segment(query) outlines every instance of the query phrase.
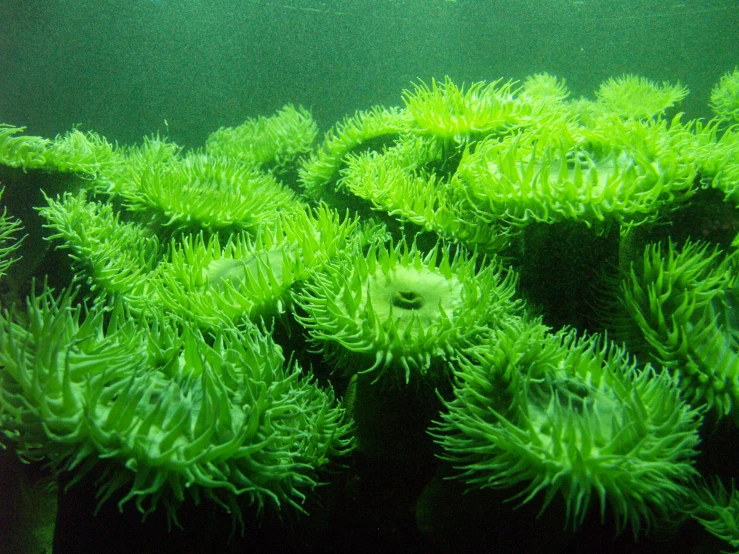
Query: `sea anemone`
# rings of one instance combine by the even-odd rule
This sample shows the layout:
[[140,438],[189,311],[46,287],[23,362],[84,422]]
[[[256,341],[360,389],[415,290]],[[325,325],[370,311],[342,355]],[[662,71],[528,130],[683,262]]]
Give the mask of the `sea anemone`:
[[297,317],[309,331],[312,340],[339,369],[347,374],[377,371],[376,380],[388,373],[388,383],[406,384],[412,380],[431,382],[447,375],[446,362],[456,359],[462,349],[477,342],[487,331],[487,326],[516,312],[521,305],[512,299],[515,282],[513,273],[504,274],[494,263],[476,272],[476,258],[460,251],[453,257],[448,250],[437,245],[425,256],[415,247],[402,241],[393,247],[374,243],[366,255],[358,252],[347,261],[330,265],[306,284],[295,298],[306,314]]
[[176,162],[182,149],[179,145],[161,136],[144,137],[142,144],[125,147],[116,150],[119,156],[120,163],[112,164],[103,167],[94,182],[94,192],[125,198],[134,197],[140,193],[142,173],[150,167],[159,167]]
[[205,229],[209,231],[245,229],[255,232],[262,224],[273,222],[280,211],[298,209],[299,203],[293,192],[279,184],[272,175],[233,159],[216,157],[199,153],[189,153],[182,158],[178,158],[145,167],[138,178],[137,187],[121,187],[120,191],[129,209],[142,212],[168,226],[193,230]]
[[38,210],[47,223],[45,227],[53,231],[48,239],[61,241],[60,248],[69,250],[77,270],[75,278],[86,281],[91,291],[103,298],[118,298],[124,301],[129,308],[138,313],[158,304],[153,278],[154,270],[162,255],[162,250],[157,236],[148,229],[134,222],[123,222],[110,204],[88,201],[86,191],[75,194],[67,193],[57,200],[46,197],[48,205]]
[[675,378],[666,372],[657,373],[650,368],[640,372],[622,349],[595,337],[578,339],[572,331],[549,335],[540,323],[510,319],[493,331],[485,345],[474,350],[455,372],[455,393],[430,432],[443,450],[442,456],[462,472],[458,477],[474,488],[508,488],[521,483],[526,485],[516,496],[525,504],[542,492],[544,508],[560,494],[566,505],[566,518],[573,528],[581,525],[593,502],[599,507],[602,520],[609,506],[619,530],[630,523],[635,534],[643,524],[679,512],[688,494],[688,481],[697,474],[692,464],[698,442],[699,412],[682,402]]
[[109,170],[109,166],[114,166],[122,162],[120,153],[103,137],[92,131],[84,132],[74,129],[56,137],[49,144],[44,154],[45,162],[45,169],[61,172],[69,172],[81,174],[88,177],[97,175],[104,171]]
[[403,95],[404,102],[413,122],[413,130],[446,139],[453,139],[460,143],[464,143],[471,139],[479,139],[491,134],[503,134],[522,122],[531,111],[530,105],[515,98],[516,93],[515,82],[498,80],[490,83],[480,82],[474,83],[467,88],[459,87],[447,76],[442,83],[433,79],[430,87],[423,82],[415,83],[412,90],[404,90]]
[[539,73],[526,77],[521,88],[520,94],[521,98],[528,100],[537,104],[560,104],[564,102],[570,94],[564,79],[560,79],[547,73]]
[[6,124],[0,124],[0,164],[12,167],[19,167],[25,170],[44,167],[46,160],[44,155],[51,141],[42,137],[32,136],[14,136],[24,131],[26,127],[16,127]]
[[733,72],[728,72],[722,76],[718,84],[713,87],[710,97],[710,106],[718,118],[727,123],[734,123],[739,122],[739,68],[735,68]]
[[[21,222],[7,215],[7,209],[4,207],[0,217],[0,279],[4,276],[12,263],[16,260],[13,256],[14,252],[20,247],[22,239],[17,239],[17,234],[21,227]],[[5,189],[0,189],[0,198],[1,200]]]
[[687,87],[681,86],[679,82],[674,85],[664,81],[661,85],[655,83],[644,77],[633,75],[624,75],[618,78],[611,78],[601,84],[597,94],[598,102],[604,107],[606,112],[626,118],[645,119],[652,119],[662,115],[669,109],[686,97],[689,92]]
[[691,131],[674,120],[670,126],[667,122],[648,123],[637,120],[602,120],[599,130],[589,130],[561,121],[548,127],[533,128],[500,140],[490,139],[478,143],[474,150],[465,151],[451,184],[463,210],[473,212],[480,221],[491,223],[502,221],[521,227],[535,221],[550,223],[571,220],[599,226],[608,221],[631,225],[652,221],[665,211],[688,199],[695,191],[694,180],[697,173],[697,161],[680,157],[680,144],[693,139]]
[[[725,131],[718,140],[703,140],[704,144],[699,153],[702,181],[706,184],[721,191],[727,201],[739,207],[739,132],[733,128]],[[715,128],[713,134],[715,139]]]
[[248,120],[237,127],[222,127],[209,135],[206,144],[206,150],[209,154],[237,159],[248,164],[274,164],[281,167],[294,160],[300,155],[309,152],[318,131],[317,127],[309,112],[300,106],[296,109],[293,105],[287,104],[271,117],[260,117]]
[[733,481],[728,491],[720,479],[716,478],[711,485],[702,487],[694,493],[695,506],[691,512],[692,517],[702,524],[705,529],[715,536],[727,542],[734,550],[739,549],[739,492],[735,489]]
[[0,421],[2,430],[23,458],[46,459],[56,472],[74,471],[74,483],[96,467],[101,467],[98,496],[101,504],[121,489],[126,491],[118,506],[132,499],[144,515],[163,505],[170,521],[176,522],[176,509],[188,498],[198,503],[202,497],[218,503],[240,520],[242,505],[292,506],[300,510],[306,493],[318,485],[318,472],[332,457],[344,455],[351,449],[350,423],[330,390],[322,390],[293,363],[286,365],[280,350],[267,335],[250,325],[220,329],[209,338],[185,322],[180,328],[159,316],[150,325],[132,317],[118,304],[110,309],[94,308],[84,315],[68,293],[56,301],[48,291],[27,301],[27,324],[14,323],[6,312],[0,319],[0,361],[3,386],[0,390]]
[[463,211],[463,207],[453,202],[449,186],[444,177],[432,168],[426,170],[425,166],[444,159],[443,149],[437,140],[429,137],[409,135],[397,141],[393,147],[385,149],[382,153],[372,151],[348,156],[346,167],[343,171],[340,186],[357,196],[371,202],[374,209],[385,211],[403,221],[409,221],[450,241],[459,242],[471,248],[481,247],[488,252],[498,252],[507,245],[509,238],[505,229],[495,225],[481,225],[471,216]]
[[670,241],[669,245],[654,244],[645,249],[642,263],[632,268],[622,287],[624,307],[628,316],[618,330],[636,355],[666,368],[678,377],[686,399],[691,403],[708,405],[719,417],[731,414],[736,420],[737,414],[735,407],[739,399],[739,350],[736,339],[737,326],[735,313],[737,276],[735,255],[724,257],[717,247],[711,248],[706,243],[688,242],[680,248]]
[[217,234],[206,240],[202,235],[184,238],[180,243],[173,243],[168,261],[160,266],[157,283],[161,300],[171,311],[193,319],[202,325],[210,327],[245,316],[255,320],[261,317],[273,317],[284,312],[292,301],[292,289],[334,258],[361,245],[379,232],[370,226],[360,227],[357,219],[346,218],[342,221],[338,213],[323,204],[313,210],[302,210],[281,216],[274,225],[263,227],[254,239],[245,233],[231,235],[223,247]]
[[334,126],[326,135],[322,146],[308,158],[304,160],[299,170],[300,183],[304,193],[315,201],[333,193],[328,188],[331,181],[337,177],[346,154],[372,139],[385,136],[396,136],[408,130],[408,113],[396,108],[375,107],[366,111],[359,111]]

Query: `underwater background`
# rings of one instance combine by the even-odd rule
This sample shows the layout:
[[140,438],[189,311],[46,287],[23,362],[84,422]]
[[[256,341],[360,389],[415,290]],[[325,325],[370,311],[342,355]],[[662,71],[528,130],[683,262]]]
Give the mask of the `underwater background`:
[[[739,548],[739,494],[734,490],[739,362],[738,272],[739,108],[739,1],[410,0],[74,0],[1,0],[0,10],[0,183],[5,214],[0,219],[0,445],[0,552],[453,552],[718,552]],[[366,299],[382,286],[373,274],[400,278],[389,308],[411,312],[410,320],[362,335],[376,316]],[[543,166],[578,190],[605,185],[599,205],[565,187],[495,197],[498,172],[533,189]],[[198,440],[145,435],[140,425],[165,428],[178,417]],[[586,464],[609,448],[622,449],[614,474]],[[240,362],[253,369],[261,389],[227,376]],[[421,309],[417,283],[428,283],[435,315]],[[343,321],[336,305],[355,316],[356,328]]]
[[153,132],[166,133],[180,145],[199,146],[211,130],[275,111],[287,102],[307,106],[322,129],[359,109],[400,103],[399,92],[415,80],[450,77],[456,82],[519,78],[543,71],[565,78],[575,97],[593,92],[604,79],[628,73],[686,84],[692,92],[681,108],[691,117],[705,116],[709,92],[722,74],[736,65],[736,3],[729,1],[536,1],[412,0],[299,2],[138,0],[127,2],[84,0],[49,2],[8,0],[2,3],[1,46],[0,120],[28,127],[29,133],[52,137],[76,124],[123,143],[132,143]]

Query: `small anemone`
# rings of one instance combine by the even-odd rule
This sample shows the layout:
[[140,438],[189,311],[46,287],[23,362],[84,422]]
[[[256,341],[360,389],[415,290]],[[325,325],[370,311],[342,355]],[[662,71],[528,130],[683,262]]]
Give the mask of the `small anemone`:
[[51,141],[42,137],[34,136],[14,136],[24,131],[26,127],[16,127],[6,124],[0,124],[0,164],[12,167],[19,167],[25,169],[32,169],[44,167],[46,160],[44,155]]
[[731,123],[739,122],[739,68],[735,68],[732,72],[728,72],[722,76],[718,84],[713,87],[710,97],[710,106],[718,118],[726,122]]
[[345,373],[378,371],[376,379],[388,373],[390,383],[408,384],[411,380],[433,381],[447,375],[445,362],[456,359],[463,349],[480,340],[489,326],[519,310],[520,304],[512,299],[516,282],[512,272],[504,275],[494,264],[476,272],[476,258],[460,253],[452,257],[449,251],[437,245],[425,256],[413,245],[410,249],[404,240],[393,247],[373,243],[365,257],[360,251],[344,263],[332,264],[312,279],[297,296],[297,302],[307,314],[297,317],[309,331],[313,342]]
[[[21,227],[21,222],[7,215],[7,209],[3,207],[3,211],[0,214],[0,279],[4,276],[10,266],[16,259],[12,257],[15,251],[20,247],[22,239],[17,238],[17,234]],[[4,192],[4,188],[0,188],[0,200]]]
[[623,75],[622,77],[609,79],[601,85],[597,93],[598,102],[604,106],[607,112],[626,118],[645,119],[652,119],[664,114],[667,110],[684,99],[689,93],[687,87],[681,86],[679,82],[675,86],[665,81],[660,85],[644,77],[633,75]]
[[657,519],[666,519],[681,511],[689,493],[690,480],[698,474],[693,465],[699,442],[700,413],[682,401],[676,379],[665,372],[639,371],[623,350],[612,344],[603,344],[597,337],[577,339],[572,331],[551,335],[537,322],[510,320],[493,331],[487,344],[472,351],[455,372],[455,399],[445,402],[446,410],[430,432],[443,450],[442,456],[462,472],[456,475],[473,488],[507,488],[525,483],[523,490],[515,496],[524,504],[543,494],[543,509],[558,495],[565,501],[567,521],[575,528],[579,526],[594,503],[604,520],[608,506],[619,530],[630,523],[635,535],[644,523],[647,527]]
[[209,154],[237,159],[249,164],[273,164],[282,166],[292,161],[300,155],[309,151],[318,132],[317,127],[310,113],[300,106],[296,109],[293,105],[287,104],[271,117],[261,117],[250,119],[236,127],[222,127],[209,135],[206,144],[206,150]]
[[569,96],[570,92],[566,84],[565,80],[544,72],[531,75],[524,80],[521,91],[521,97],[537,102],[553,102],[558,103],[562,102]]
[[708,531],[713,535],[727,542],[734,550],[739,549],[739,493],[736,489],[733,480],[728,490],[720,479],[716,478],[710,484],[699,488],[694,494],[695,506],[691,512],[692,517],[700,523]]
[[309,157],[304,159],[299,170],[300,185],[306,195],[313,199],[324,199],[333,193],[329,188],[330,183],[336,178],[347,154],[364,143],[380,137],[393,137],[408,131],[409,118],[407,112],[396,108],[387,108],[376,106],[366,111],[360,111],[338,123],[327,133],[321,147]]
[[467,88],[458,86],[447,76],[443,82],[439,82],[434,79],[429,87],[425,82],[414,83],[413,90],[404,90],[403,97],[406,107],[413,119],[417,131],[460,142],[466,142],[471,138],[481,138],[487,135],[504,133],[519,123],[530,114],[531,106],[515,98],[517,90],[513,81],[505,82],[501,79],[490,83],[480,82],[474,83]]

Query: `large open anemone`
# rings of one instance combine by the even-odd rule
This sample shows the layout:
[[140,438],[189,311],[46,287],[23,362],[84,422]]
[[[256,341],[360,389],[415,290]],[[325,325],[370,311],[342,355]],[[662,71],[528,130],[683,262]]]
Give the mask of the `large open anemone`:
[[261,117],[251,119],[236,127],[222,127],[209,135],[206,144],[206,150],[209,154],[237,159],[249,164],[273,164],[281,166],[293,161],[300,155],[309,152],[318,131],[317,127],[309,112],[301,107],[296,108],[288,104],[271,117]]
[[476,271],[476,258],[459,252],[455,255],[438,245],[425,255],[402,240],[393,247],[374,243],[366,255],[359,252],[346,261],[330,265],[306,284],[297,296],[297,301],[306,313],[298,318],[309,331],[312,340],[339,369],[347,374],[376,372],[376,380],[386,375],[385,383],[433,382],[448,376],[447,362],[456,359],[462,349],[478,342],[490,326],[518,311],[520,304],[513,300],[515,278],[513,273],[504,273],[495,263]]
[[533,128],[500,140],[494,138],[478,143],[474,149],[465,151],[451,185],[464,211],[473,213],[478,221],[489,223],[504,221],[521,227],[534,222],[580,221],[601,228],[610,222],[632,225],[652,221],[689,198],[695,191],[694,183],[698,163],[693,159],[684,159],[680,154],[680,145],[694,140],[691,131],[677,121],[650,123],[634,120],[604,119],[597,130],[590,130],[565,122],[559,122],[548,127]]
[[313,210],[304,210],[282,215],[273,226],[264,226],[254,239],[244,233],[232,235],[223,246],[217,234],[206,240],[202,235],[184,238],[180,243],[173,243],[169,259],[159,267],[157,284],[161,300],[171,311],[193,319],[202,325],[210,327],[245,316],[255,320],[261,317],[273,317],[284,313],[291,303],[293,288],[335,258],[345,254],[381,233],[380,229],[371,225],[361,226],[356,218],[342,218],[324,204]]
[[713,87],[710,97],[710,106],[713,111],[720,120],[729,124],[739,122],[739,69],[735,68],[733,72],[728,72],[722,76],[718,84]]
[[100,504],[122,491],[119,507],[131,499],[145,515],[160,505],[166,509],[169,520],[176,522],[176,510],[184,501],[212,500],[232,513],[237,523],[246,505],[301,508],[306,494],[320,483],[318,472],[333,458],[351,450],[350,422],[330,389],[321,389],[293,363],[286,364],[279,347],[265,334],[253,326],[221,328],[209,339],[187,323],[175,325],[158,316],[151,325],[131,317],[119,304],[108,310],[97,307],[85,314],[68,293],[57,301],[49,291],[28,300],[25,323],[15,323],[6,312],[0,319],[0,361],[1,365],[0,418],[3,433],[23,458],[47,460],[55,472],[74,472],[73,483],[92,471],[98,475]]
[[697,405],[705,404],[719,417],[730,415],[737,421],[739,416],[736,406],[739,401],[739,347],[736,308],[738,299],[737,286],[736,254],[726,257],[716,248],[711,249],[706,243],[688,242],[680,249],[673,243],[666,245],[654,244],[645,249],[642,262],[631,270],[622,287],[623,301],[627,317],[616,322],[620,324],[617,328],[633,352],[642,359],[664,367],[676,375],[687,400]]
[[604,519],[608,508],[619,530],[630,524],[634,532],[658,519],[666,519],[680,512],[689,492],[689,480],[697,474],[692,464],[698,442],[699,412],[682,401],[676,379],[667,372],[657,373],[650,368],[640,372],[622,349],[594,338],[576,338],[572,331],[551,335],[538,323],[510,319],[491,333],[488,343],[471,354],[455,373],[455,394],[431,432],[443,450],[442,456],[462,472],[457,475],[473,488],[507,488],[519,485],[524,487],[515,497],[526,503],[543,494],[543,509],[559,496],[565,501],[567,521],[574,527],[579,527],[594,503]]

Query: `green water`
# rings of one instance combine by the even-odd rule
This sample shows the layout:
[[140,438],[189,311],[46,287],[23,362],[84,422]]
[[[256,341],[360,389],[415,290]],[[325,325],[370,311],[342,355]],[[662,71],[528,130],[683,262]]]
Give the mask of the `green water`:
[[693,91],[682,107],[690,117],[703,116],[711,85],[738,63],[735,52],[739,37],[737,3],[730,0],[671,1],[461,0],[450,2],[439,0],[228,1],[140,0],[127,1],[63,0],[54,2],[5,0],[0,7],[0,120],[28,126],[29,133],[52,137],[76,124],[128,144],[154,132],[167,132],[178,143],[198,146],[215,127],[238,124],[248,117],[270,113],[289,101],[310,108],[319,125],[326,128],[345,115],[375,104],[400,105],[399,92],[415,79],[452,77],[457,83],[504,78],[519,79],[541,70],[565,78],[575,95],[590,94],[603,79],[625,73],[637,73],[658,81],[680,81]]

